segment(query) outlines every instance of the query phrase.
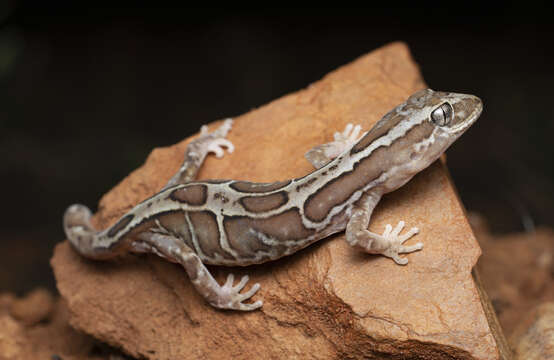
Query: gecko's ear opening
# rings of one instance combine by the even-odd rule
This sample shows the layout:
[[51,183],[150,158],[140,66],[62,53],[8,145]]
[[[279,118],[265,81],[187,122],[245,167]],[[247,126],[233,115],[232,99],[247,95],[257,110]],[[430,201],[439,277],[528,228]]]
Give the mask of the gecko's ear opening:
[[448,103],[446,102],[441,105],[432,111],[431,116],[430,115],[432,122],[438,126],[445,126],[449,125],[453,117],[453,107]]

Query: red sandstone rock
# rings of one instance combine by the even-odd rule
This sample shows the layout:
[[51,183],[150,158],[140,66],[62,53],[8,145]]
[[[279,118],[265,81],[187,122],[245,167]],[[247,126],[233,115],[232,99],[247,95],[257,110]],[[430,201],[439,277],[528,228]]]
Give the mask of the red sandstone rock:
[[[405,220],[408,226],[418,226],[421,231],[416,240],[425,243],[424,250],[408,256],[411,263],[403,267],[384,257],[359,253],[347,245],[342,235],[334,236],[282,260],[241,269],[218,267],[210,268],[221,283],[228,273],[247,274],[262,287],[253,300],[264,298],[262,310],[247,313],[220,311],[209,306],[194,290],[183,269],[154,256],[130,256],[114,262],[95,262],[80,257],[65,242],[57,246],[52,262],[60,292],[67,301],[72,314],[72,324],[102,340],[120,347],[133,356],[154,359],[204,359],[345,358],[496,359],[500,357],[471,274],[480,251],[443,164],[437,162],[417,176],[405,187],[385,197],[376,210],[369,228],[380,233],[386,224]],[[366,131],[389,110],[425,86],[405,44],[395,43],[377,50],[329,74],[306,89],[284,97],[237,118],[228,138],[235,144],[236,151],[220,160],[210,157],[199,174],[200,178],[229,178],[268,182],[302,176],[313,170],[302,155],[313,146],[329,141],[335,131],[342,130],[347,123],[361,123]],[[101,228],[106,227],[137,203],[158,191],[179,167],[187,140],[172,147],[154,150],[142,167],[132,173],[103,198],[94,221]]]
[[19,299],[10,294],[0,294],[0,360],[25,360],[48,359],[79,360],[97,360],[108,359],[111,354],[118,354],[111,349],[91,355],[95,342],[90,336],[78,332],[69,326],[67,308],[63,301],[54,301],[52,295],[42,288],[32,292],[23,298]]

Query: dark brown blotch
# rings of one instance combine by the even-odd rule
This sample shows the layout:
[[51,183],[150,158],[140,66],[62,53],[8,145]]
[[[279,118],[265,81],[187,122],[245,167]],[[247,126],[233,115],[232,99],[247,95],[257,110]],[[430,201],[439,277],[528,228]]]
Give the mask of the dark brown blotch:
[[194,246],[192,242],[191,237],[190,230],[187,222],[185,213],[182,211],[169,211],[157,215],[153,220],[158,220],[159,224],[173,236],[184,242],[189,248],[194,249]]
[[233,189],[240,192],[247,193],[260,193],[269,192],[273,191],[278,190],[290,184],[291,180],[283,181],[269,183],[258,183],[243,181],[236,181],[229,185]]
[[202,252],[209,258],[215,259],[215,253],[219,253],[223,258],[235,260],[231,255],[221,248],[220,243],[220,232],[216,217],[212,212],[206,211],[192,211],[188,214],[193,227],[192,231],[193,231],[197,239],[198,244]]
[[244,209],[250,212],[255,213],[259,213],[268,211],[276,209],[284,205],[288,202],[288,197],[285,191],[281,191],[279,192],[263,196],[247,196],[240,199],[240,202]]
[[[304,227],[301,217],[297,208],[293,208],[281,214],[264,219],[256,219],[242,216],[238,217],[229,217],[224,220],[224,226],[230,246],[246,256],[254,256],[258,250],[266,251],[273,250],[273,258],[282,257],[289,248],[283,244],[286,241],[296,241],[305,239],[314,234],[314,230]],[[264,244],[257,234],[261,234],[278,242],[276,245],[270,245]],[[263,262],[262,258],[259,262]]]
[[[262,251],[265,252],[271,252],[273,247],[262,242],[256,232],[252,230],[256,220],[246,217],[231,217],[224,220],[224,227],[230,247],[241,254],[241,258],[242,260],[255,258],[258,252]],[[277,251],[281,249],[276,249],[273,251]]]
[[398,113],[399,106],[388,113],[372,127],[368,133],[361,139],[358,142],[351,150],[351,154],[354,154],[363,150],[377,139],[385,135],[393,128],[407,117]]
[[169,197],[173,200],[193,206],[199,206],[205,204],[207,196],[207,186],[203,184],[192,184],[172,191]]

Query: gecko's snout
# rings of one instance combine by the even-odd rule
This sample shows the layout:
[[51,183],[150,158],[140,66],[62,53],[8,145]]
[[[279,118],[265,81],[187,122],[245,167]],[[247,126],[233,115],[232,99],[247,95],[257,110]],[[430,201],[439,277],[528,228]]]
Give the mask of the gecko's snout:
[[474,110],[473,115],[477,118],[479,117],[481,113],[483,108],[483,104],[482,100],[478,97],[473,95],[465,95],[465,99],[464,100],[468,103],[467,107]]

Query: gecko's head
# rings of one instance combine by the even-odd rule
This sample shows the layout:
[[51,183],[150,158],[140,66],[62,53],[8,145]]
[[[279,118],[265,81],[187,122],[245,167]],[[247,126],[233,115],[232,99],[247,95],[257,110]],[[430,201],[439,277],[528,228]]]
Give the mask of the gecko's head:
[[419,156],[417,158],[425,158],[431,162],[439,156],[462,134],[477,120],[481,113],[483,107],[482,102],[478,97],[471,95],[455,93],[434,91],[430,89],[425,89],[412,95],[403,106],[407,112],[411,112],[415,122],[420,124],[419,138],[414,139],[412,151]]
[[[389,169],[383,187],[386,192],[394,190],[406,182],[414,175],[431,164],[466,130],[476,121],[482,110],[482,103],[480,99],[471,95],[442,92],[427,89],[418,92],[409,97],[407,101],[391,110],[349,150],[351,155],[359,153],[368,158],[368,169]],[[371,178],[375,174],[368,172],[367,177]]]
[[421,109],[423,116],[427,116],[429,122],[442,132],[451,136],[458,137],[477,120],[481,113],[482,109],[482,101],[476,96],[464,94],[434,91],[430,89],[425,89],[414,94],[408,99],[407,104],[422,108]]
[[[409,97],[407,101],[392,110],[352,148],[352,152],[361,151],[362,149],[375,147],[375,143],[380,142],[384,149],[388,149],[387,154],[381,161],[385,163],[387,167],[396,169],[396,177],[391,177],[386,186],[389,191],[398,187],[414,175],[431,164],[466,130],[476,121],[482,110],[482,103],[480,99],[471,95],[443,92],[436,92],[430,89],[426,89],[418,92]],[[383,155],[387,150],[382,150]]]

